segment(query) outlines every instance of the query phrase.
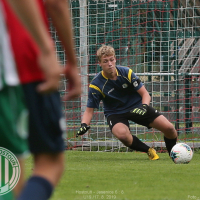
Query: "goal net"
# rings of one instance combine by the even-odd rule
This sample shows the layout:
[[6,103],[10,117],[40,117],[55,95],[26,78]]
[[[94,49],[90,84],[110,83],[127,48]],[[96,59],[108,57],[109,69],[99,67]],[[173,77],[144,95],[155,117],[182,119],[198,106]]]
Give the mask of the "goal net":
[[[74,30],[74,36],[79,67],[80,67],[82,86],[82,93],[81,97],[75,100],[67,102],[63,102],[63,110],[65,114],[67,124],[68,140],[68,149],[79,148],[80,150],[101,151],[128,151],[128,149],[118,140],[113,136],[109,129],[103,113],[103,105],[101,104],[99,110],[95,110],[93,118],[91,122],[91,129],[82,137],[76,138],[75,136],[77,131],[80,126],[82,116],[85,110],[87,103],[88,86],[94,75],[101,70],[96,57],[96,51],[102,44],[111,45],[115,48],[116,52],[117,64],[130,67],[140,78],[151,95],[151,105],[162,113],[177,129],[179,136],[178,138],[179,142],[185,142],[194,147],[200,146],[200,79],[200,4],[199,0],[121,0],[110,0],[105,1],[97,0],[71,0],[70,5]],[[134,134],[144,142],[151,146],[157,147],[164,151],[163,134],[156,130],[146,128],[131,122],[130,127],[131,133]],[[64,64],[66,59],[63,51],[54,29],[52,29],[52,35],[55,40],[58,55]],[[67,82],[63,76],[60,86],[61,96],[65,94]]]

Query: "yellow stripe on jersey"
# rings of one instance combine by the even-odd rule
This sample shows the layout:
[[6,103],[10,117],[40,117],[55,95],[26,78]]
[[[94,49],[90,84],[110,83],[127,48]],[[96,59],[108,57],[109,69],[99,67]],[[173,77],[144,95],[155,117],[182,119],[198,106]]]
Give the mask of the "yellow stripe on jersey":
[[[108,79],[104,74],[102,70],[101,72],[102,76],[106,79]],[[118,70],[116,68],[116,73],[118,77],[119,75]]]
[[116,70],[117,76],[119,76],[117,68]]
[[102,70],[101,72],[102,76],[106,79],[108,79],[104,74]]
[[105,94],[103,94],[103,93],[100,89],[100,88],[92,84],[90,84],[89,87],[94,89],[100,92],[103,96],[105,99]]
[[128,79],[131,84],[131,75],[133,71],[130,69],[129,70],[128,75]]

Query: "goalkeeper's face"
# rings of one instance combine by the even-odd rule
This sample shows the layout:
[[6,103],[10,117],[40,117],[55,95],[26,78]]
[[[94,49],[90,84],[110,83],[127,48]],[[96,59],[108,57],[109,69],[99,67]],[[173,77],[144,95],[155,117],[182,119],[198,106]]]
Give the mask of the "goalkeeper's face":
[[110,55],[110,56],[105,55],[103,56],[102,56],[100,61],[99,64],[101,66],[104,73],[109,79],[109,76],[112,76],[116,74],[116,59],[114,55]]

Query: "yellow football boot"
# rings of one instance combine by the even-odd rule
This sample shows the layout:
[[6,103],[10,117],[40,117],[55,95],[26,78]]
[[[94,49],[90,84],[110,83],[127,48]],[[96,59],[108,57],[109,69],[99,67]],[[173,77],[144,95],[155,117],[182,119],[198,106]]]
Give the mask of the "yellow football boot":
[[147,153],[149,157],[150,160],[158,160],[159,158],[159,157],[156,152],[156,150],[152,148],[149,148],[149,149]]

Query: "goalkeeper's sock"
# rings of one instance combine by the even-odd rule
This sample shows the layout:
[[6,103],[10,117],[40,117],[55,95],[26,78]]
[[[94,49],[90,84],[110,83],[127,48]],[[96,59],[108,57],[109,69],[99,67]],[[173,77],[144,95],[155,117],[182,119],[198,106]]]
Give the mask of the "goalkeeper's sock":
[[177,142],[177,138],[171,139],[169,139],[164,136],[164,139],[166,146],[167,149],[170,156],[170,154],[171,150],[176,143]]
[[51,195],[53,190],[53,186],[52,185],[49,181],[42,177],[36,176],[32,176],[27,182],[22,192],[17,200],[47,200],[49,199]]
[[144,143],[139,140],[136,136],[132,135],[133,139],[133,141],[130,147],[129,145],[129,149],[130,148],[137,151],[146,152],[147,153],[150,147],[148,146]]

